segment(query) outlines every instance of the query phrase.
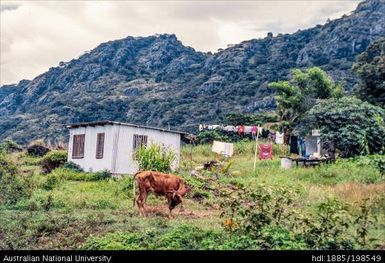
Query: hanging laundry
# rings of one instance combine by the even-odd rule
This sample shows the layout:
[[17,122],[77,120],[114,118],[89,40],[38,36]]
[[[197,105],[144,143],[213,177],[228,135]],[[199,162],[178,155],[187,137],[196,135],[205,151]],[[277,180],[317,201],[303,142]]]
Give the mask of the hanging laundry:
[[[262,138],[267,139],[269,138],[269,130],[265,129],[263,129],[262,128],[261,133]],[[258,131],[259,133],[259,129],[258,127]]]
[[212,152],[219,153],[217,154],[221,154],[227,157],[231,157],[233,154],[233,144],[231,143],[227,143],[218,141],[214,141],[212,147]]
[[203,125],[201,123],[199,126],[199,131],[203,131]]
[[212,125],[212,129],[217,129],[221,126],[218,125]]
[[290,139],[290,153],[293,154],[299,154],[298,143],[298,137],[296,136],[291,136]]
[[254,135],[255,136],[258,130],[257,126],[253,126],[252,125],[251,130],[252,135]]
[[276,133],[275,142],[277,144],[283,144],[283,133],[281,133],[277,131]]
[[262,136],[263,128],[262,126],[257,126],[257,132],[259,136]]
[[224,131],[229,132],[236,132],[237,130],[238,129],[234,126],[230,125],[226,126],[223,128]]
[[269,139],[274,142],[275,142],[276,138],[276,132],[274,131],[269,131],[268,138]]
[[306,155],[312,155],[319,156],[320,152],[319,153],[318,141],[318,137],[312,136],[306,136],[305,139],[305,145]]
[[260,144],[259,147],[260,151],[259,152],[259,159],[272,159],[272,144]]
[[290,143],[290,132],[288,128],[286,126],[283,130],[283,142],[285,145],[289,145]]
[[238,135],[240,135],[240,136],[244,134],[245,130],[245,126],[241,125],[239,126],[237,126]]
[[305,140],[302,138],[300,138],[298,142],[299,142],[301,153],[302,156],[305,157],[306,157],[306,149]]
[[252,132],[252,127],[254,126],[244,126],[244,133],[247,134],[251,134]]

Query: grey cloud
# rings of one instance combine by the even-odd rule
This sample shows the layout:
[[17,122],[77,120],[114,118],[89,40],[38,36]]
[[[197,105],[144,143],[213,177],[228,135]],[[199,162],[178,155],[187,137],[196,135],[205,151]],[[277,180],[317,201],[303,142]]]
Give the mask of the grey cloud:
[[19,5],[13,4],[0,4],[0,12],[6,11],[10,11],[15,10],[19,7]]

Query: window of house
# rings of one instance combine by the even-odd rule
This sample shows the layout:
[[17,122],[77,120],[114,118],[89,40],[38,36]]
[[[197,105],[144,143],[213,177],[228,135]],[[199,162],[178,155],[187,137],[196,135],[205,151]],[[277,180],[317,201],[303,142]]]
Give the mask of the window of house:
[[85,138],[85,134],[80,134],[78,135],[74,135],[73,137],[73,141],[72,158],[75,159],[79,159],[84,158],[84,148]]
[[98,133],[97,136],[96,153],[96,159],[102,159],[103,157],[104,149],[104,145],[105,133]]
[[134,151],[141,147],[142,146],[146,146],[147,144],[147,142],[148,136],[144,135],[138,135],[134,134],[133,141],[133,149]]

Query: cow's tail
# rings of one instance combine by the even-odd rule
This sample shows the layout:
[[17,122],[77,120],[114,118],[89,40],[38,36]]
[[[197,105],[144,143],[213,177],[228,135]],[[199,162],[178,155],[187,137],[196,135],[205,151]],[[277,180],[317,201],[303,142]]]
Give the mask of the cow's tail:
[[135,177],[140,173],[141,173],[140,171],[136,173],[135,174],[133,177],[133,207],[135,207],[136,191],[136,187],[137,181],[136,183]]

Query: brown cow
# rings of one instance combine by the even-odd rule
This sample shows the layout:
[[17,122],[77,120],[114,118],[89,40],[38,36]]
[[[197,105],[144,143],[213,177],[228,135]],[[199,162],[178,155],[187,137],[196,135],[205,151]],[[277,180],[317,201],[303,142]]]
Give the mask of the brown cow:
[[185,185],[182,178],[176,175],[157,172],[151,171],[142,171],[144,172],[139,172],[134,175],[134,179],[138,186],[139,190],[139,194],[137,198],[135,198],[135,181],[134,184],[134,200],[133,204],[135,207],[135,200],[137,204],[141,215],[145,216],[145,203],[149,192],[152,192],[156,195],[164,195],[167,197],[169,210],[169,216],[172,216],[171,212],[178,204],[182,203],[182,198],[188,190]]

